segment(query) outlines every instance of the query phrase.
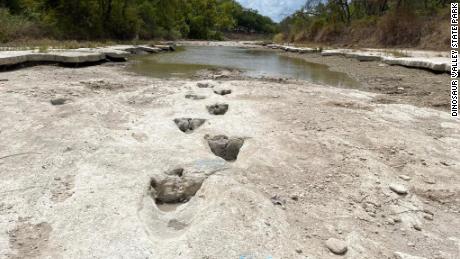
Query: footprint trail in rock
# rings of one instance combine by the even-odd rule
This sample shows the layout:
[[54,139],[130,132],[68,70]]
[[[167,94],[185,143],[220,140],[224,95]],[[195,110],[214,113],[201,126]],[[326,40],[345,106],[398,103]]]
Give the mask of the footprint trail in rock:
[[220,95],[224,96],[227,95],[228,95],[232,93],[232,90],[228,89],[222,89],[218,90],[214,90],[214,93]]
[[207,106],[207,109],[210,114],[215,115],[225,115],[229,108],[229,105],[227,104],[215,104],[213,105]]
[[[141,217],[147,228],[156,238],[163,239],[175,238],[183,234],[189,228],[194,209],[188,208],[187,204],[196,194],[200,189],[206,179],[217,171],[205,172],[204,171],[181,167],[178,167],[167,171],[159,175],[152,176],[148,184],[148,192],[143,199],[143,205],[140,211]],[[224,135],[211,136],[207,135],[205,137],[212,153],[228,162],[233,162],[237,160],[240,150],[244,144],[244,139],[236,137],[228,137]],[[202,118],[182,117],[173,120],[177,127],[184,133],[191,133],[203,125],[207,120]],[[211,115],[225,115],[229,109],[229,105],[225,103],[217,103],[206,107],[208,111]],[[202,100],[206,98],[204,95],[188,94],[184,97],[193,100]],[[232,90],[227,89],[213,90],[215,94],[224,96],[232,93]],[[198,88],[213,88],[214,86],[209,83],[197,83]]]
[[193,118],[176,118],[178,119],[174,119],[174,122],[181,131],[186,133],[190,133],[192,132],[204,124],[206,121],[205,119]]
[[244,139],[236,137],[228,137],[224,135],[218,135],[213,137],[205,136],[205,137],[211,150],[216,156],[220,157],[229,162],[236,161],[238,157],[240,150],[244,144]]

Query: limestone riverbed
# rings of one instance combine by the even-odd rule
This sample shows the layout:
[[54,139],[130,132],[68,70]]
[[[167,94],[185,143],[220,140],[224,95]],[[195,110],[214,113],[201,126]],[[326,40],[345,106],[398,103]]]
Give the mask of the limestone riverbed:
[[190,78],[154,78],[130,72],[127,63],[108,63],[97,66],[77,68],[38,66],[0,73],[0,258],[242,258],[440,258],[451,259],[460,257],[460,166],[458,160],[460,137],[459,121],[454,119],[445,111],[396,99],[389,103],[378,101],[392,94],[314,84],[303,80],[254,79],[224,70],[209,70]]

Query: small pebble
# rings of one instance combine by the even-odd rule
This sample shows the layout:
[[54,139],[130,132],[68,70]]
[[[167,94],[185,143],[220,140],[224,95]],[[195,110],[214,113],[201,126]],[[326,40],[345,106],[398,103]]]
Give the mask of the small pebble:
[[427,220],[428,220],[432,221],[433,219],[433,215],[429,214],[424,214],[424,218]]
[[399,177],[404,180],[406,181],[410,181],[411,179],[411,177],[406,175],[400,175]]
[[400,195],[406,195],[408,192],[407,188],[405,186],[397,184],[392,184],[389,186],[390,190],[391,190],[396,193]]
[[346,253],[348,249],[347,244],[343,241],[335,238],[331,238],[327,240],[325,244],[328,249],[333,253],[339,255],[343,255]]
[[428,184],[436,184],[436,180],[432,178],[424,178],[424,182]]
[[68,100],[69,99],[61,98],[56,98],[58,99],[54,99],[50,101],[51,104],[55,106],[57,105],[61,105],[65,104]]
[[395,252],[393,258],[398,259],[425,259],[427,258],[415,256],[407,254],[400,252]]

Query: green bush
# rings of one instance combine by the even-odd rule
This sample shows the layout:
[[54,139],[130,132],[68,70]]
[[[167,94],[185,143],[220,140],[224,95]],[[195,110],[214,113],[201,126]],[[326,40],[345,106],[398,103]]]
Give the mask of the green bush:
[[400,9],[388,13],[381,18],[378,23],[378,29],[380,42],[386,46],[394,46],[411,45],[415,45],[419,43],[421,36],[421,29],[420,22],[417,16],[408,9]]
[[424,48],[446,49],[448,45],[448,30],[443,21],[449,21],[449,4],[459,0],[406,0],[402,1],[390,0],[386,1],[380,0],[365,1],[361,0],[323,0],[321,1],[306,1],[311,4],[284,19],[280,24],[281,29],[285,39],[289,41],[305,41],[320,42],[350,46],[388,46],[413,47],[420,46]]
[[121,5],[117,5],[113,7],[115,7],[109,20],[110,24],[108,35],[108,37],[114,37],[118,39],[127,40],[132,39],[138,36],[141,23],[141,21],[138,16],[136,8],[132,7],[125,8]]
[[308,31],[309,36],[311,39],[313,38],[322,30],[326,23],[323,19],[315,19],[311,24]]
[[109,0],[12,0],[0,1],[0,8],[4,7],[0,14],[0,41],[18,40],[22,37],[34,37],[41,32],[47,31],[46,37],[61,40],[94,40],[117,39],[123,40],[159,38],[168,39],[177,39],[183,37],[202,39],[223,39],[223,32],[243,31],[253,33],[271,33],[276,31],[276,25],[270,18],[260,15],[256,11],[243,8],[236,0]]
[[18,15],[13,15],[6,9],[0,7],[0,42],[4,43],[12,40],[19,39],[23,39],[34,38],[42,36],[41,28],[35,23],[27,19],[26,17]]
[[277,34],[273,37],[273,41],[277,43],[283,43],[285,40],[285,35],[283,33],[279,33]]

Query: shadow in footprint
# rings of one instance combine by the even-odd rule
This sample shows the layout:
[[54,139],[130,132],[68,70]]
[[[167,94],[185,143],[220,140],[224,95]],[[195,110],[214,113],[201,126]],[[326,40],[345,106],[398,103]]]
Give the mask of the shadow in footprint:
[[177,168],[172,170],[165,172],[166,176],[162,177],[152,178],[150,182],[150,186],[149,190],[152,197],[159,208],[166,208],[167,211],[189,201],[196,193],[200,189],[202,184],[206,177],[202,175],[185,174],[183,168]]
[[185,228],[189,226],[187,224],[180,221],[176,219],[171,219],[168,223],[168,227],[173,229],[177,231],[185,229]]
[[[212,175],[228,168],[229,166],[218,162],[202,164],[200,159],[197,167],[194,163],[188,165],[175,168],[153,176],[150,179],[147,192],[143,195],[141,206],[139,209],[139,216],[150,236],[159,240],[175,238],[179,237],[187,231],[192,223],[195,211],[192,206],[198,202],[192,200],[202,187],[205,180]],[[189,201],[191,206],[189,208]]]
[[232,90],[226,89],[222,89],[218,90],[214,90],[214,93],[220,95],[224,96],[232,93]]
[[186,100],[187,99],[196,100],[201,100],[206,99],[206,97],[201,95],[192,94],[189,94],[185,95]]
[[174,119],[174,121],[177,126],[182,132],[189,133],[193,132],[196,129],[203,125],[206,121],[205,119],[191,118],[176,118],[178,119]]
[[211,150],[215,155],[220,157],[227,161],[236,161],[241,148],[244,144],[244,138],[238,138],[234,137],[230,138],[224,135],[219,135],[211,137],[207,135],[205,137]]
[[209,83],[197,83],[197,86],[200,88],[213,88],[214,86]]
[[56,98],[58,99],[54,99],[50,100],[50,103],[54,106],[63,105],[67,103],[67,102],[71,100],[64,98]]
[[207,109],[210,114],[215,115],[223,115],[228,111],[229,105],[227,104],[215,104],[213,105],[207,106]]

